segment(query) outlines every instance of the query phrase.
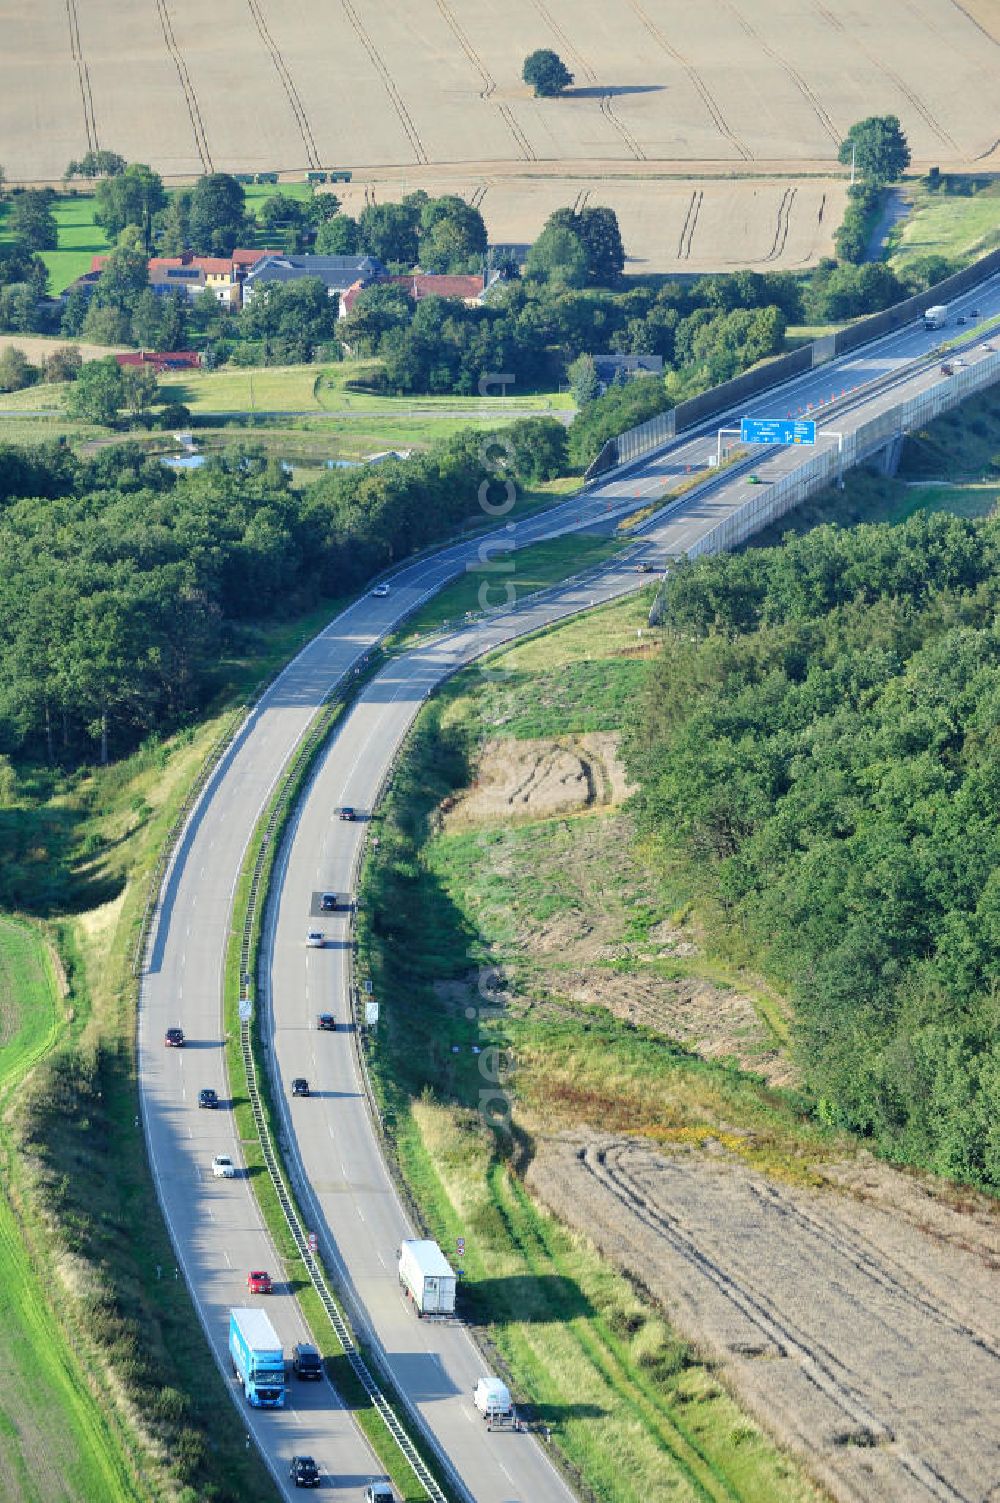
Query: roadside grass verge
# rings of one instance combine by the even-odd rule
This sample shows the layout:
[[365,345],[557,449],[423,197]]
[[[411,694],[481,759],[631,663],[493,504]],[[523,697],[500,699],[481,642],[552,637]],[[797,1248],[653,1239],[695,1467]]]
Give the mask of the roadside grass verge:
[[[43,1503],[58,1499],[132,1500],[150,1496],[137,1474],[136,1457],[113,1409],[109,1412],[88,1376],[87,1356],[46,1301],[42,1275],[24,1232],[24,1212],[13,1145],[7,1132],[0,1139],[3,1185],[0,1195],[0,1363],[6,1379],[0,1409],[6,1422],[0,1425],[0,1472],[10,1480],[18,1498]],[[6,1107],[30,1070],[52,1049],[69,1022],[48,943],[40,927],[0,917],[0,1102]]]
[[[924,180],[905,184],[905,194],[912,204],[911,213],[893,228],[888,238],[890,264],[898,273],[911,263],[930,255],[939,255],[964,264],[994,248],[1000,241],[1000,185],[985,178],[976,179],[954,175],[952,180],[960,191],[948,192],[944,185],[933,191]],[[976,183],[980,184],[975,191],[967,191]]]
[[[646,610],[646,599],[618,603],[491,656],[489,680],[470,669],[449,682],[421,714],[378,817],[379,845],[364,867],[358,908],[359,975],[372,977],[375,994],[388,999],[369,1057],[391,1147],[430,1231],[447,1251],[465,1237],[463,1309],[492,1348],[528,1418],[546,1428],[587,1495],[611,1503],[657,1498],[793,1500],[819,1497],[799,1467],[762,1435],[647,1299],[530,1200],[520,1179],[536,1137],[583,1123],[694,1146],[712,1138],[762,1169],[808,1180],[812,1160],[844,1148],[807,1119],[798,1099],[727,1063],[702,1058],[662,1034],[618,1019],[604,1007],[575,1001],[557,985],[564,923],[607,925],[618,941],[600,945],[594,965],[608,974],[658,952],[663,924],[676,920],[684,884],[660,888],[636,862],[620,813],[533,820],[469,831],[440,828],[440,803],[472,780],[476,747],[484,735],[560,736],[620,725],[641,682]],[[512,1131],[487,1129],[482,1112],[499,1092],[513,1103]],[[665,964],[677,973],[701,970],[725,980],[722,963],[679,956]],[[555,936],[542,970],[532,937],[546,928]]]
[[131,964],[149,881],[176,812],[215,740],[235,717],[231,712],[160,745],[151,743],[118,766],[63,778],[52,797],[74,822],[70,910],[54,922],[69,984],[75,1026],[28,1079],[9,1111],[22,1225],[38,1264],[57,1293],[59,1313],[101,1392],[104,1407],[135,1432],[127,1443],[146,1496],[197,1496],[208,1500],[273,1499],[275,1490],[254,1453],[246,1453],[243,1428],[195,1318],[155,1197],[139,1120],[134,1051],[135,987]]
[[465,1235],[463,1309],[512,1378],[523,1416],[567,1455],[585,1494],[603,1500],[660,1498],[722,1500],[818,1499],[818,1493],[747,1419],[693,1352],[635,1290],[588,1246],[531,1201],[512,1166],[496,1155],[494,1141],[475,1112],[450,1109],[425,1096],[416,1102],[399,1139],[400,1159],[421,1203],[430,1207],[430,1230],[446,1249]]
[[[514,552],[500,553],[493,551],[479,566],[470,565],[467,573],[447,586],[411,616],[389,640],[386,646],[401,647],[428,632],[453,623],[468,614],[509,608],[508,595],[513,590],[517,600],[580,572],[616,554],[623,545],[612,539],[578,535],[551,539]],[[577,480],[551,482],[538,490],[550,504],[577,486]]]

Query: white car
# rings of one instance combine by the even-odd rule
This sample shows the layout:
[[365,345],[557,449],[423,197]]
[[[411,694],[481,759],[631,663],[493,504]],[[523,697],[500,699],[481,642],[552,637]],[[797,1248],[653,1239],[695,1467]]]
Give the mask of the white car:
[[324,932],[316,929],[312,929],[307,932],[306,941],[307,947],[323,948],[325,944],[325,936]]
[[374,598],[384,598],[390,595],[390,588],[388,584],[380,583],[373,589],[372,594]]
[[236,1178],[236,1170],[232,1160],[228,1155],[216,1155],[212,1161],[212,1170],[214,1178]]

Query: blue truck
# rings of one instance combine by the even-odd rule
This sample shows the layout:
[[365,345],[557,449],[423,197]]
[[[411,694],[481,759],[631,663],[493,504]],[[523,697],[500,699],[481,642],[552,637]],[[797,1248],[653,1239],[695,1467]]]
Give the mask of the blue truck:
[[255,1407],[283,1407],[285,1400],[285,1371],[284,1354],[279,1340],[266,1313],[259,1308],[233,1308],[230,1312],[229,1346],[234,1372],[240,1379],[248,1402]]

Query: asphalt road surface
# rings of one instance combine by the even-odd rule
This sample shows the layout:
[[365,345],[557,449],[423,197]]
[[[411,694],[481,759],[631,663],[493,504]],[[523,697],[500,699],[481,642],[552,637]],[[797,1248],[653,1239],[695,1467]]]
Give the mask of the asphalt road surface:
[[[618,560],[593,580],[530,602],[508,619],[493,618],[398,660],[374,680],[333,741],[299,821],[274,930],[275,1056],[280,1078],[304,1072],[324,1094],[294,1103],[293,1139],[312,1183],[312,1208],[347,1281],[355,1316],[383,1347],[405,1391],[480,1503],[560,1503],[570,1494],[532,1438],[513,1434],[483,1435],[468,1393],[482,1366],[464,1332],[412,1320],[397,1292],[393,1255],[406,1225],[367,1122],[346,1034],[315,1034],[309,1023],[326,1005],[344,1018],[342,919],[330,924],[331,948],[306,952],[303,942],[315,891],[344,886],[350,870],[352,827],[329,818],[340,801],[363,806],[423,698],[446,671],[504,639],[637,586],[635,570]],[[357,600],[300,653],[262,697],[206,786],[170,864],[150,936],[141,994],[138,1037],[142,1112],[157,1189],[175,1247],[178,1276],[185,1276],[219,1364],[228,1375],[228,1310],[235,1304],[265,1304],[287,1350],[306,1333],[297,1305],[281,1288],[268,1299],[246,1295],[247,1270],[279,1267],[247,1179],[213,1180],[209,1164],[218,1151],[241,1161],[229,1109],[222,1043],[222,981],[234,886],[256,819],[317,707],[381,636],[452,577],[480,564],[489,552],[479,539],[450,546],[395,573],[389,598]],[[327,1384],[292,1384],[286,1410],[260,1413],[243,1406],[246,1424],[288,1497],[288,1458],[302,1451],[315,1455],[331,1493],[354,1500],[379,1466]],[[500,525],[493,541],[518,547],[557,533],[598,525],[661,496],[671,478],[705,462],[715,440],[703,434],[681,439],[662,454],[513,529]],[[957,330],[929,334],[914,326],[752,403],[749,416],[780,416],[900,368]],[[743,478],[720,475],[712,490],[686,501],[648,531],[642,547],[651,558],[681,552],[750,494]],[[952,306],[977,306],[984,316],[1000,311],[1000,288],[993,282]],[[219,1112],[198,1110],[197,1093],[212,1085],[224,1102]],[[182,1051],[163,1047],[164,1031],[180,1025],[190,1040]],[[798,461],[798,451],[783,451],[768,463],[782,468]],[[914,378],[913,389],[936,377],[933,371]]]

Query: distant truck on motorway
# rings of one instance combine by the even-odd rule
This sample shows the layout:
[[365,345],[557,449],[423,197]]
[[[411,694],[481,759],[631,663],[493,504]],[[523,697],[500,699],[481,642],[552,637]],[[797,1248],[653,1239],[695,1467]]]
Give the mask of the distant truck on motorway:
[[941,328],[947,324],[948,318],[948,305],[934,305],[926,309],[923,315],[924,328],[930,330]]
[[286,1393],[284,1356],[281,1344],[266,1313],[259,1308],[233,1308],[230,1312],[229,1348],[234,1372],[240,1379],[248,1402],[254,1407],[283,1407]]
[[456,1276],[437,1243],[433,1241],[412,1239],[402,1241],[399,1252],[398,1272],[400,1284],[416,1309],[418,1316],[455,1314]]

